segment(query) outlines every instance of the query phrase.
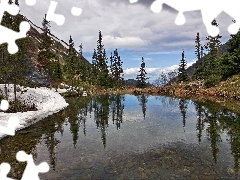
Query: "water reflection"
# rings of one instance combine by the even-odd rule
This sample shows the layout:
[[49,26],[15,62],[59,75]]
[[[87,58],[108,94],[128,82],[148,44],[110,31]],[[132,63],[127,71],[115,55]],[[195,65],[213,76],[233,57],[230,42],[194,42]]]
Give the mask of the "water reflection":
[[138,96],[137,97],[138,101],[140,102],[140,106],[141,106],[144,119],[145,119],[146,115],[147,105],[148,100],[147,97],[148,99],[147,95],[143,94]]
[[212,104],[208,102],[204,103],[194,102],[197,114],[197,123],[196,127],[198,140],[200,144],[201,140],[202,134],[204,132],[204,128],[206,125],[206,133],[211,145],[212,156],[216,164],[218,158],[217,158],[219,150],[220,143],[222,142],[222,136],[225,132],[228,136],[227,137],[231,147],[231,151],[234,159],[234,168],[235,172],[239,172],[240,156],[240,119],[239,115],[216,105],[212,105]]
[[179,108],[181,113],[183,125],[184,131],[185,132],[186,121],[187,115],[186,117],[188,105],[189,102],[186,100],[180,100],[179,103]]
[[112,120],[113,124],[116,124],[117,130],[119,130],[121,126],[122,121],[123,123],[123,119],[124,103],[124,99],[125,101],[124,95],[111,95],[110,98],[111,103],[111,107],[110,107],[112,111]]
[[[20,149],[32,154],[35,160],[39,161],[48,159],[52,171],[60,172],[66,164],[81,157],[81,168],[86,169],[93,169],[97,167],[101,168],[105,165],[107,169],[103,170],[101,176],[114,172],[107,160],[113,158],[117,169],[124,167],[133,167],[129,161],[128,157],[137,164],[141,161],[149,166],[158,163],[155,157],[162,158],[158,153],[162,152],[165,159],[167,153],[171,160],[171,153],[179,162],[173,162],[169,164],[170,168],[175,169],[173,173],[179,172],[180,165],[180,161],[183,163],[186,159],[193,163],[198,162],[202,166],[208,167],[210,159],[217,165],[215,170],[220,178],[222,173],[228,173],[227,168],[231,166],[229,158],[227,155],[229,150],[233,159],[233,169],[234,173],[239,173],[240,155],[240,120],[239,115],[220,106],[209,102],[202,103],[194,101],[184,100],[180,100],[175,98],[157,97],[142,95],[136,97],[128,95],[103,95],[105,96],[73,98],[68,99],[69,107],[62,111],[21,131],[17,132],[14,137],[7,137],[0,141],[1,152],[0,157],[0,162],[10,162],[12,168],[9,176],[20,180],[26,164],[17,162],[14,156]],[[128,121],[130,116],[136,117],[140,121]],[[185,140],[181,144],[181,152],[179,145],[179,136]],[[141,152],[140,159],[136,159],[136,152]],[[200,169],[193,164],[191,164],[195,169],[191,174]],[[205,147],[210,147],[209,156],[203,152],[209,150]],[[162,160],[161,163],[156,165],[160,168],[164,167]],[[124,162],[118,163],[119,159],[127,159]],[[199,149],[194,152],[192,149],[193,146]],[[160,149],[157,151],[153,154],[152,149]],[[198,159],[187,159],[197,157],[199,155]],[[187,172],[183,169],[180,173]],[[84,162],[84,156],[88,158]],[[199,159],[207,159],[202,162]],[[101,172],[97,170],[91,173]],[[139,117],[140,111],[143,116]],[[127,168],[120,171],[127,171]],[[74,162],[79,166],[79,162]],[[192,155],[187,154],[191,151]],[[120,154],[124,154],[124,158]],[[224,164],[223,168],[220,164]]]

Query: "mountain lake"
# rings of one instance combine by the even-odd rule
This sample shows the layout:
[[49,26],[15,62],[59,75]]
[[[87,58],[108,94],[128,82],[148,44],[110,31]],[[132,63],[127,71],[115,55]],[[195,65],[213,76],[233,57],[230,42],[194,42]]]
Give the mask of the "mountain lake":
[[8,162],[12,166],[9,177],[20,179],[27,164],[16,161],[16,154],[20,149],[33,156],[36,164],[46,161],[50,167],[50,172],[39,174],[40,179],[47,180],[117,179],[240,179],[240,115],[212,102],[198,102],[161,96],[133,95],[100,95],[102,96],[90,97],[66,98],[69,105],[66,109],[24,129],[16,132],[16,136],[1,138],[0,145],[1,150],[0,157],[0,162]]

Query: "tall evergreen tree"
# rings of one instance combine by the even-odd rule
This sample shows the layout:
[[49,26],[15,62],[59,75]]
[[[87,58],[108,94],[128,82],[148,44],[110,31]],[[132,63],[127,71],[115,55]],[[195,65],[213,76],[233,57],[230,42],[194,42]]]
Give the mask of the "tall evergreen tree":
[[[221,69],[220,64],[219,57],[222,53],[220,50],[221,42],[220,40],[222,36],[220,35],[218,35],[215,37],[210,36],[206,37],[207,43],[205,44],[205,48],[207,52],[207,55],[205,56],[204,67],[205,67],[203,75],[205,80],[205,85],[208,86],[212,86],[219,82],[221,78]],[[218,24],[215,19],[212,21],[212,25],[218,27]]]
[[202,78],[203,74],[202,76],[204,70],[204,66],[203,51],[203,45],[202,47],[199,31],[196,36],[195,43],[195,53],[197,60],[197,62],[194,74],[194,78],[198,79],[202,79],[203,77]]
[[104,46],[102,40],[102,35],[100,30],[99,29],[99,34],[97,42],[97,47],[96,51],[94,48],[93,59],[93,71],[97,72],[96,73],[95,76],[96,80],[96,84],[101,86],[104,87],[108,87],[109,85],[109,81],[110,77],[109,76],[109,72],[107,63],[107,59],[106,52],[104,48]]
[[[7,50],[7,46],[3,44],[4,45],[0,45],[1,53],[1,66],[2,64],[1,70],[4,75],[2,75],[5,84],[8,83],[12,83],[14,86],[14,105],[15,111],[17,111],[16,107],[17,99],[16,92],[17,94],[17,84],[24,85],[26,84],[26,74],[28,73],[29,67],[29,63],[30,59],[27,54],[27,45],[30,44],[30,40],[27,36],[26,38],[17,40],[16,43],[18,46],[18,52],[14,54],[9,54]],[[22,20],[22,16],[21,15],[11,16],[7,13],[5,13],[1,24],[15,31],[19,31],[19,25]],[[5,85],[5,94],[7,97],[7,88]],[[13,1],[9,1],[8,4],[13,4]]]
[[83,47],[82,42],[79,47],[79,53],[80,57],[82,57],[83,49]]
[[178,81],[181,82],[185,82],[189,80],[189,78],[186,70],[187,68],[187,63],[185,59],[184,51],[183,49],[182,55],[182,59],[180,60],[180,64],[178,70]]
[[116,50],[114,50],[113,57],[111,53],[110,61],[110,70],[112,75],[113,81],[115,86],[119,87],[123,85],[123,75],[122,62],[120,56],[118,54],[117,48]]
[[39,45],[39,50],[40,50],[38,54],[38,65],[42,74],[46,76],[46,72],[47,72],[47,76],[49,81],[50,81],[50,64],[51,59],[55,57],[55,53],[53,52],[51,48],[53,43],[53,41],[49,35],[48,35],[50,32],[50,21],[47,21],[46,18],[46,13],[45,15],[42,22],[42,28],[43,32],[41,35],[41,41]]
[[145,64],[144,59],[142,56],[142,61],[140,69],[138,72],[141,74],[137,75],[137,87],[141,88],[145,88],[147,85],[146,80],[150,78],[145,76],[147,75],[147,72],[145,70]]
[[197,58],[197,60],[200,60],[201,58],[201,50],[202,44],[201,46],[201,41],[199,33],[199,31],[196,36],[195,43],[196,43],[195,48],[195,54]]
[[74,48],[74,42],[70,34],[69,45],[69,47],[67,53],[67,57],[65,62],[65,66],[64,70],[65,68],[66,78],[69,82],[70,81],[72,87],[74,87],[76,79],[75,77],[78,65],[76,64],[78,63],[75,49]]

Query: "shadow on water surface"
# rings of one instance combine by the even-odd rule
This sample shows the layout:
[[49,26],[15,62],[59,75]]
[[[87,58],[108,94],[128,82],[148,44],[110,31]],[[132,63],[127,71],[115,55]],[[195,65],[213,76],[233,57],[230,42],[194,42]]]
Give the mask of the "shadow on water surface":
[[17,162],[15,156],[20,149],[32,154],[37,164],[43,161],[47,161],[51,168],[47,174],[40,174],[41,179],[125,179],[138,178],[142,179],[171,178],[179,179],[190,178],[210,179],[215,178],[239,178],[240,148],[240,119],[239,115],[220,106],[209,102],[202,103],[172,98],[141,95],[137,96],[127,95],[104,95],[104,96],[72,98],[67,99],[69,107],[27,128],[17,132],[14,137],[6,137],[0,141],[1,152],[0,157],[0,162],[8,162],[13,166],[8,176],[20,180],[26,164]]

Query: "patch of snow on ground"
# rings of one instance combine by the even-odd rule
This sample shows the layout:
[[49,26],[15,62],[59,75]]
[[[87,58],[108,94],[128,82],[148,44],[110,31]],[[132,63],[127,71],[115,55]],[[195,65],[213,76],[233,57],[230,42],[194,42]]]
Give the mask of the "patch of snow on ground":
[[[10,113],[0,112],[0,126],[7,126],[9,118],[13,116],[18,117],[18,118],[20,122],[18,126],[17,125],[17,130],[22,129],[28,126],[53,114],[58,112],[68,106],[68,104],[65,100],[59,93],[64,92],[66,91],[58,89],[58,92],[55,91],[55,89],[50,90],[50,89],[43,87],[40,88],[23,88],[28,91],[23,93],[19,92],[17,94],[17,99],[22,102],[26,104],[31,105],[34,103],[38,110],[36,111],[21,112],[15,113]],[[13,89],[13,85],[7,85],[9,91],[8,94],[8,98],[10,101],[14,99]],[[4,85],[0,83],[0,89],[3,93],[4,91]],[[0,132],[0,138],[1,138],[7,135]]]

